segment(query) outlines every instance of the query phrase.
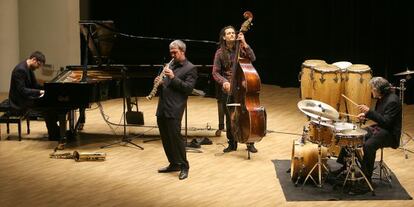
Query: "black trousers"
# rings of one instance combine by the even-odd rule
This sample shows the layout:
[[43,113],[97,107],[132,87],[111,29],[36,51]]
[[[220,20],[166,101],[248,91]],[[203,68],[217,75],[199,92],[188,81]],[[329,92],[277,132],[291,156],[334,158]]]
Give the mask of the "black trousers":
[[[362,160],[360,160],[362,170],[366,176],[370,180],[373,173],[376,155],[376,151],[381,148],[386,147],[392,147],[393,137],[388,131],[377,126],[376,126],[366,128],[367,132],[368,132],[365,138],[363,146],[363,150],[364,154]],[[342,164],[344,164],[344,158],[346,154],[345,150],[342,148],[337,161]]]
[[167,158],[171,165],[179,165],[183,169],[189,169],[189,163],[186,156],[185,141],[181,134],[181,119],[168,118],[159,116],[157,118],[157,122],[161,137],[164,150]]
[[224,93],[222,93],[221,100],[221,102],[223,109],[225,113],[226,125],[226,135],[229,144],[233,145],[237,144],[236,140],[235,140],[233,135],[231,131],[231,121],[230,112],[227,106],[227,103],[232,103],[233,101],[233,100],[232,96],[230,96]]
[[45,109],[41,109],[41,112],[44,117],[44,119],[48,132],[49,140],[58,141],[65,135],[61,135],[60,128],[58,124],[57,124],[59,121],[59,113],[55,110],[48,109],[50,110]]

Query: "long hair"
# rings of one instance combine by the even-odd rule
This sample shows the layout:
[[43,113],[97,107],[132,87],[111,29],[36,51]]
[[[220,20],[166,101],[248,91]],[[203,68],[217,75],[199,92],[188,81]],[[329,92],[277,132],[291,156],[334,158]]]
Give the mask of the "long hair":
[[381,96],[384,96],[388,94],[393,92],[392,86],[385,78],[381,77],[374,77],[369,81],[370,85],[378,91]]
[[234,29],[232,30],[236,31],[234,27],[232,26],[227,26],[223,28],[222,28],[219,34],[219,48],[220,48],[222,52],[221,54],[221,58],[224,62],[224,67],[229,68],[227,67],[231,67],[232,63],[232,61],[230,58],[230,52],[236,48],[232,47],[234,48],[227,48],[226,42],[223,38],[225,37],[225,30],[230,29]]

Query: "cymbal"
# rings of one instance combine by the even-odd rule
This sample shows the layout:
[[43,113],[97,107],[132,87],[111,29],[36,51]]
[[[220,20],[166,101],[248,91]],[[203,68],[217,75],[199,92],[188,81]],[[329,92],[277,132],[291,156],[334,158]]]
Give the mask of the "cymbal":
[[412,69],[411,71],[407,69],[406,71],[394,74],[394,76],[400,76],[405,75],[414,74],[414,72]]
[[301,111],[312,118],[316,119],[320,119],[322,121],[337,120],[339,119],[339,115],[338,111],[331,106],[325,103],[319,101],[313,100],[301,100],[303,101],[299,101],[297,105],[300,110]]

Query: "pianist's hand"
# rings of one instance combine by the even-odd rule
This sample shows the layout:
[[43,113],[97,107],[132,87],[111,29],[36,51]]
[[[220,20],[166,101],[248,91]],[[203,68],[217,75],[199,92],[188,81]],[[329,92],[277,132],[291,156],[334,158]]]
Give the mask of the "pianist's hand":
[[169,79],[173,79],[175,77],[174,73],[171,69],[167,68],[165,70],[165,74]]

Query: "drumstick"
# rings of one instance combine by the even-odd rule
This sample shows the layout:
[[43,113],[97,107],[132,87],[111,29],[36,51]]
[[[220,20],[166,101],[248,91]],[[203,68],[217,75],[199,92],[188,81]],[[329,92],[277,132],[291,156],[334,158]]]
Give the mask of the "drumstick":
[[341,114],[346,116],[355,117],[359,117],[357,115],[347,114],[348,113],[338,112]]
[[356,106],[358,106],[358,104],[353,101],[349,98],[343,94],[341,94],[342,96],[343,97],[349,101]]

